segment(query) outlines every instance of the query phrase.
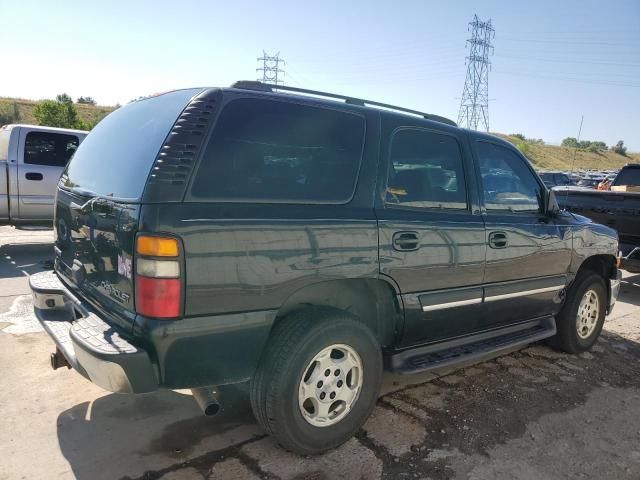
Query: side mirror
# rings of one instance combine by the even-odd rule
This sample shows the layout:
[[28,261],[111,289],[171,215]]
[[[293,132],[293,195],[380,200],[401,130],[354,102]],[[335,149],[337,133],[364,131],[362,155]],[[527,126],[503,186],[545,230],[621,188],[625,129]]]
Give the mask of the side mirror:
[[549,189],[546,194],[545,203],[545,210],[546,214],[550,217],[554,217],[558,215],[560,211],[559,205],[557,201],[555,193],[553,189]]

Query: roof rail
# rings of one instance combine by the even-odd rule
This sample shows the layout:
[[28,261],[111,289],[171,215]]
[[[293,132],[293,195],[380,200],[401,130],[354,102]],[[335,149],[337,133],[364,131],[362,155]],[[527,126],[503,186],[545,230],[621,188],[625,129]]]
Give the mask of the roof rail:
[[455,122],[447,118],[440,116],[405,108],[379,102],[352,97],[344,95],[330,93],[289,86],[265,84],[259,81],[237,81],[230,87],[235,88],[268,92],[281,91],[299,93],[316,96],[329,98],[343,100],[348,104],[363,106],[369,105],[379,107],[386,109],[419,116],[423,118],[453,126],[458,126]]

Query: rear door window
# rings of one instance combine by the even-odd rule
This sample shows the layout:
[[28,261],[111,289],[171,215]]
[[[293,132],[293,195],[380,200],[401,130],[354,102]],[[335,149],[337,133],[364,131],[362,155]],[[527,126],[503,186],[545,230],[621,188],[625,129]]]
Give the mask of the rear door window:
[[79,145],[79,140],[77,136],[73,135],[50,132],[34,131],[27,133],[25,141],[24,164],[64,167],[69,161]]
[[406,128],[398,131],[392,137],[390,156],[390,163],[386,194],[386,202],[388,206],[403,206],[425,208],[467,209],[467,205],[463,161],[457,140],[451,136],[418,129]]
[[321,203],[347,203],[353,195],[362,155],[365,126],[364,118],[356,114],[331,109],[280,101],[260,99],[238,99],[229,103],[221,113],[195,175],[191,189],[191,198],[196,199],[239,202]]

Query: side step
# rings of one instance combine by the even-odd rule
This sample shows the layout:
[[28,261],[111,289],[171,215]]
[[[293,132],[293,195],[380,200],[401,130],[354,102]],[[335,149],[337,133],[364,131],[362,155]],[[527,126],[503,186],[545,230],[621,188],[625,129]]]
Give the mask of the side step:
[[555,335],[556,331],[555,321],[553,317],[546,317],[537,320],[453,340],[437,344],[420,347],[393,354],[387,358],[387,368],[392,372],[404,374],[409,374],[427,371],[464,363],[484,360],[506,350],[523,346]]

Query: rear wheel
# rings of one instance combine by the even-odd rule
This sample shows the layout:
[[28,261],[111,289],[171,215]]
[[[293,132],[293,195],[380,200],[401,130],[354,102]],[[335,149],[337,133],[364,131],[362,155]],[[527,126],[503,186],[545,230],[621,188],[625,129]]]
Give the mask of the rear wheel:
[[380,388],[382,373],[382,358],[379,344],[370,330],[350,315],[332,310],[300,312],[283,320],[275,328],[266,351],[251,385],[251,403],[256,417],[265,430],[287,449],[300,454],[317,454],[340,445],[351,437],[364,423],[374,407]]
[[579,274],[574,283],[568,292],[566,302],[556,320],[558,333],[548,342],[554,347],[569,353],[578,353],[590,349],[595,343],[601,332],[605,320],[607,293],[603,277],[594,273],[589,272]]

